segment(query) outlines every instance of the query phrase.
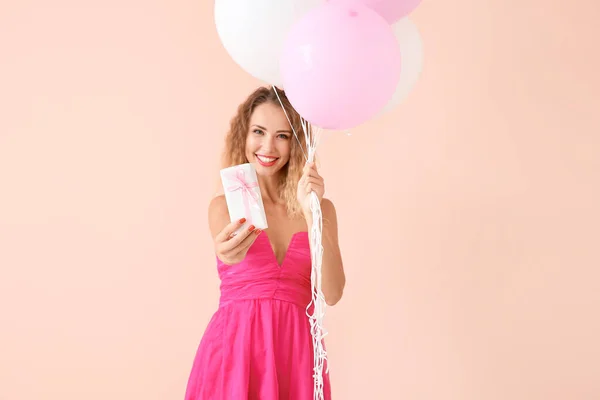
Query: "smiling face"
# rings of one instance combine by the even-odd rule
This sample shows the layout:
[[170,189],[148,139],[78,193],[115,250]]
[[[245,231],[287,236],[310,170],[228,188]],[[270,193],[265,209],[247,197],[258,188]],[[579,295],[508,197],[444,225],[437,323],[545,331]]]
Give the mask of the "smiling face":
[[[239,105],[237,112],[230,121],[230,128],[226,135],[223,156],[223,168],[231,167],[240,164],[251,163],[262,180],[261,184],[273,184],[272,188],[278,187],[281,201],[285,203],[288,213],[292,217],[302,217],[302,211],[297,199],[297,184],[301,177],[305,163],[305,151],[306,147],[303,120],[291,104],[284,91],[278,88],[270,87],[259,87],[249,95],[243,103]],[[298,136],[294,136],[290,121]]]
[[280,105],[277,105],[270,102],[266,102],[257,106],[254,110],[250,118],[246,140],[245,153],[248,162],[252,163],[256,169],[257,174],[261,176],[274,176],[279,174],[283,167],[289,162],[291,150],[291,141],[294,137],[287,118]]

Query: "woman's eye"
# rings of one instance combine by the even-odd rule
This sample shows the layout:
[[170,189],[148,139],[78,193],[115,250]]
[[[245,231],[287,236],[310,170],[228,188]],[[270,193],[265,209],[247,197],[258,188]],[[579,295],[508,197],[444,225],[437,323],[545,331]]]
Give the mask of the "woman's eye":
[[259,129],[255,129],[254,132],[256,134],[262,135],[264,133],[263,131]]
[[280,138],[285,139],[287,140],[289,137],[288,135],[284,134],[280,134],[279,136]]

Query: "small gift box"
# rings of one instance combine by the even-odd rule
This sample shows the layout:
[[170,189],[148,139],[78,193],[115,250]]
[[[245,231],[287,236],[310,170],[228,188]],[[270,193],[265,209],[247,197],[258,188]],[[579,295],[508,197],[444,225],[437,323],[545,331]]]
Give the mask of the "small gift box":
[[257,177],[256,171],[253,165],[249,163],[246,163],[227,168],[221,170],[220,173],[231,222],[246,218],[246,222],[239,230],[253,224],[257,229],[266,229],[268,226],[265,212]]

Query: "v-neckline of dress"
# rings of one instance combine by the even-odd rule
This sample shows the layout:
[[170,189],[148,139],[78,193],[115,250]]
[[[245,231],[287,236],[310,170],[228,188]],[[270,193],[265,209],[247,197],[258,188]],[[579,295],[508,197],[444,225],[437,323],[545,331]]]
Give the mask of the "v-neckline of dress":
[[309,232],[303,231],[299,231],[294,233],[291,237],[286,248],[281,262],[277,259],[277,255],[273,246],[266,231],[263,231],[262,234],[264,234],[272,256],[274,261],[280,269],[285,264],[289,251],[291,247],[294,243],[296,237],[300,234],[306,234]]

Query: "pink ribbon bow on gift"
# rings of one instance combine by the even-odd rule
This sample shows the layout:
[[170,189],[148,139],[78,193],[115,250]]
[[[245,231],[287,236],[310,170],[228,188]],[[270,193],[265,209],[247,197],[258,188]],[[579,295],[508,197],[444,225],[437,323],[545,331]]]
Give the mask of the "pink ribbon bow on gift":
[[228,187],[227,191],[232,191],[241,190],[246,214],[245,216],[248,222],[252,223],[251,213],[250,208],[250,201],[257,205],[259,200],[258,195],[252,188],[257,187],[259,183],[255,182],[249,182],[246,180],[245,171],[241,169],[236,169],[235,174],[231,174],[228,178],[236,182],[236,184]]

